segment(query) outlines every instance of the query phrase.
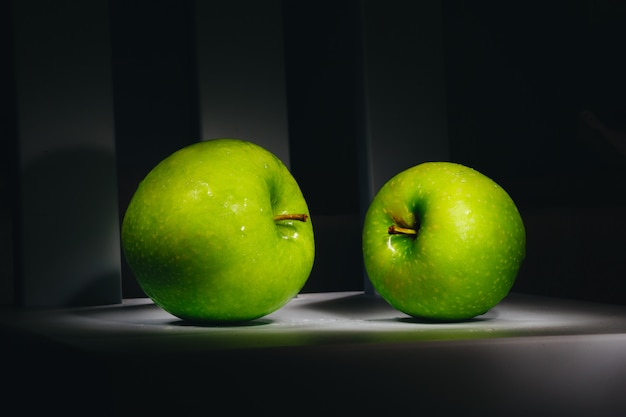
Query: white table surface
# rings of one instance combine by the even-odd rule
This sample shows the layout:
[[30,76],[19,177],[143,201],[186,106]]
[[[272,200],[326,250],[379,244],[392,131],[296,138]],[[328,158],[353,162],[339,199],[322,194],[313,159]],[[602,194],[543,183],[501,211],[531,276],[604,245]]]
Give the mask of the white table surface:
[[[112,410],[147,411],[151,403],[136,398],[155,396],[166,384],[173,411],[162,403],[151,412],[168,410],[180,415],[180,407],[194,409],[207,406],[201,395],[209,395],[214,405],[238,392],[247,393],[239,400],[228,404],[273,412],[272,402],[264,402],[275,395],[308,405],[308,410],[322,413],[333,402],[335,411],[341,403],[350,411],[387,413],[390,409],[417,407],[424,411],[456,414],[467,411],[480,412],[484,415],[535,415],[601,416],[626,415],[626,307],[512,293],[487,314],[465,322],[435,323],[413,319],[392,308],[379,297],[356,292],[331,293],[301,294],[281,309],[261,319],[235,326],[193,326],[172,316],[145,299],[128,299],[120,305],[54,310],[3,311],[0,315],[0,325],[15,337],[30,336],[49,350],[72,353],[58,356],[72,364],[70,357],[94,371],[76,370],[77,379],[95,379],[98,386],[102,385],[101,372],[108,374],[103,402],[113,396]],[[63,365],[50,365],[41,383],[47,387],[54,384],[49,374],[63,369]],[[37,342],[31,342],[24,356],[41,356]],[[204,384],[190,383],[192,379],[206,380],[207,392]],[[110,379],[112,374],[126,377]]]

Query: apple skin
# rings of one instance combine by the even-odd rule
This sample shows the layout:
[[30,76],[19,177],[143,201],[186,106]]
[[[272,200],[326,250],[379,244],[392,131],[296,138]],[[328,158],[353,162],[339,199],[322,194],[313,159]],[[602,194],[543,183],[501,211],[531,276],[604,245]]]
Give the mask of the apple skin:
[[[282,161],[261,146],[240,139],[216,139],[192,144],[173,153],[152,169],[139,185],[125,213],[121,230],[122,245],[126,259],[143,291],[161,308],[182,319],[194,322],[238,322],[252,320],[266,315],[282,307],[299,292],[309,277],[314,260],[315,249],[313,229],[307,204],[299,186]],[[307,214],[308,220],[274,220],[275,214]]]
[[[510,292],[524,258],[526,241],[525,228],[517,207],[506,191],[488,177],[471,168],[451,162],[426,162],[402,171],[385,183],[372,200],[365,216],[362,239],[364,262],[369,279],[380,296],[396,309],[416,318],[450,321],[470,319],[485,313],[501,301]],[[400,234],[389,234],[391,225],[416,229],[418,235]]]

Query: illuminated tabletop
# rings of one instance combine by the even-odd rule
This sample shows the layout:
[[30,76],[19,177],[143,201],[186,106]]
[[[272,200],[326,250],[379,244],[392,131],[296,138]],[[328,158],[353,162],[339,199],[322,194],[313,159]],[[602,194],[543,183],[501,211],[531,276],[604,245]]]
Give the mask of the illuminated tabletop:
[[[45,398],[49,408],[95,407],[103,415],[139,415],[148,414],[195,415],[190,411],[206,411],[225,403],[231,412],[269,412],[289,415],[300,409],[320,415],[329,411],[386,415],[396,409],[434,412],[445,414],[472,411],[488,415],[524,415],[613,416],[626,415],[626,307],[517,294],[511,294],[487,314],[465,322],[447,323],[429,322],[413,319],[394,309],[378,297],[357,292],[301,294],[283,308],[263,318],[242,325],[205,327],[190,325],[166,313],[146,299],[128,299],[120,305],[56,310],[6,311],[0,315],[9,361],[9,375],[15,383],[6,398]],[[42,403],[25,401],[34,408]]]

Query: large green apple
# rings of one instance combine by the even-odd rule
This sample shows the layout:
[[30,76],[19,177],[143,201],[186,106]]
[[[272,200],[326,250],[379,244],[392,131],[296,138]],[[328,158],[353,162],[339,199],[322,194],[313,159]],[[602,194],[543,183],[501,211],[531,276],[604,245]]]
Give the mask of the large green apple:
[[124,254],[141,288],[161,308],[182,319],[198,322],[229,322],[246,321],[262,317],[280,308],[299,292],[309,277],[314,260],[314,234],[306,201],[296,181],[283,163],[269,151],[251,142],[235,139],[216,139],[192,144],[170,155],[153,168],[139,185],[124,215],[121,233]]
[[393,307],[411,316],[437,320],[460,320],[472,318],[488,311],[503,299],[511,289],[525,255],[525,228],[517,207],[506,191],[488,177],[471,168],[451,162],[427,162],[402,171],[382,186],[371,202],[364,221],[362,246],[366,271],[375,290]]

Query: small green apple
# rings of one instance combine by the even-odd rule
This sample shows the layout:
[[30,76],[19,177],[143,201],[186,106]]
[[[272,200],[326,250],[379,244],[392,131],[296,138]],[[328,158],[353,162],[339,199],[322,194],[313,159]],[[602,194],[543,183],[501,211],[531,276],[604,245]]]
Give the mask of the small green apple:
[[314,234],[306,201],[295,179],[283,163],[269,151],[251,142],[235,139],[214,139],[193,144],[174,152],[152,169],[139,185],[124,215],[121,232],[124,254],[141,288],[160,307],[181,319],[197,322],[233,322],[253,320],[279,309],[299,292],[309,277],[314,260]]
[[382,186],[371,202],[365,217],[362,238],[364,262],[369,279],[380,296],[396,309],[414,317],[438,320],[464,320],[483,314],[500,302],[510,291],[525,255],[525,228],[517,207],[506,191],[488,177],[471,168],[451,162],[427,162],[402,171]]

